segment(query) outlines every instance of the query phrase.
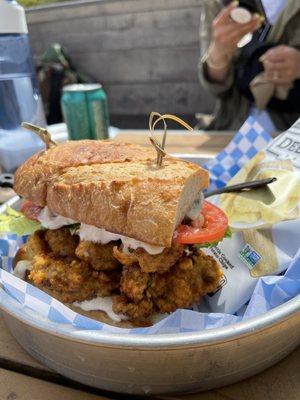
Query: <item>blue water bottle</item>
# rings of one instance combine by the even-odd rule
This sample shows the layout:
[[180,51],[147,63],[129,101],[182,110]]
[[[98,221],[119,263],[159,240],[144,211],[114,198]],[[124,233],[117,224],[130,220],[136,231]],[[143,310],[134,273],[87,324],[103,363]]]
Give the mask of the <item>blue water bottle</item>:
[[21,123],[25,121],[33,123],[37,125],[45,126],[45,119],[41,100],[38,89],[37,81],[33,64],[29,41],[24,9],[15,1],[11,0],[0,0],[0,166],[5,172],[9,172],[13,171],[31,155],[43,148],[43,143],[36,135],[21,128]]

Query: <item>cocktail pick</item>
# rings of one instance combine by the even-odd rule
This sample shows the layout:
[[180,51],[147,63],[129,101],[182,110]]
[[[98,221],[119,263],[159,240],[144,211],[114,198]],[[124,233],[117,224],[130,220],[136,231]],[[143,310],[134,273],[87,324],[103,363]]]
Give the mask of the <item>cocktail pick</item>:
[[[159,168],[162,164],[163,159],[167,154],[165,151],[165,146],[167,134],[167,125],[166,120],[172,120],[178,123],[190,131],[193,131],[193,128],[188,124],[178,117],[170,114],[164,114],[162,115],[156,112],[151,112],[149,119],[149,127],[150,135],[149,139],[151,143],[154,147],[157,152],[157,165]],[[156,126],[161,120],[163,123],[164,132],[161,144],[155,136],[154,131]]]
[[52,146],[56,146],[57,144],[56,142],[51,139],[51,136],[47,129],[43,128],[33,124],[26,122],[24,122],[20,125],[24,128],[33,132],[39,136],[41,140],[45,143],[46,147],[46,149],[48,149]]

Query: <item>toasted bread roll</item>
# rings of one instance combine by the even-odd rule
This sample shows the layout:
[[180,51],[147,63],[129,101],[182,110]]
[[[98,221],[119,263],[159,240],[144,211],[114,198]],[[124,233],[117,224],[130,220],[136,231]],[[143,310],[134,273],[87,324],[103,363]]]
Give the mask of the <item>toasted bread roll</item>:
[[51,211],[74,220],[155,245],[170,247],[175,229],[192,205],[199,191],[208,186],[208,172],[197,165],[170,157],[165,158],[161,167],[155,165],[155,155],[152,151],[139,146],[109,142],[86,141],[68,142],[41,153],[32,157],[17,171],[15,179],[15,191],[20,195],[42,206],[47,205]]

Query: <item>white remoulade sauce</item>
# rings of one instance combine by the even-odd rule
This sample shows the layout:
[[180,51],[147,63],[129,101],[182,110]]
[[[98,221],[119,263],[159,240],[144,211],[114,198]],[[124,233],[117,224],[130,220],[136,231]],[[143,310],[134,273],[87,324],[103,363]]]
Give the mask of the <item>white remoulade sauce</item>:
[[72,220],[72,219],[61,216],[50,211],[48,207],[46,205],[41,211],[38,216],[38,220],[42,225],[44,227],[48,229],[58,229],[62,227],[63,226],[69,225],[77,223],[77,221]]
[[[109,243],[110,241],[114,241],[121,240],[123,244],[125,252],[129,248],[133,249],[142,248],[150,254],[153,255],[160,254],[165,248],[161,246],[157,246],[145,243],[126,236],[109,232],[104,229],[82,223],[77,233],[79,234],[81,240],[92,241],[90,242],[105,244]],[[58,229],[64,226],[74,224],[79,222],[73,220],[51,212],[47,206],[41,210],[38,219],[42,226],[48,229]]]
[[142,248],[147,252],[152,255],[161,254],[165,247],[152,245],[134,239],[126,236],[109,232],[104,229],[99,228],[89,225],[81,224],[79,232],[80,239],[97,243],[106,244],[110,242],[110,241],[114,241],[121,240],[125,251],[129,248],[133,249]]
[[74,302],[73,305],[80,308],[85,311],[104,311],[113,321],[120,322],[121,320],[125,320],[128,318],[127,317],[121,314],[117,314],[113,312],[112,305],[112,298],[113,297],[110,296],[106,297],[98,297],[91,300],[86,300],[82,302]]
[[[90,241],[96,243],[106,244],[112,241],[121,240],[125,253],[129,248],[134,250],[138,248],[142,248],[151,255],[156,255],[162,253],[164,249],[164,247],[149,244],[123,235],[110,232],[104,229],[95,227],[96,226],[81,223],[79,229],[76,233],[80,235],[80,240]],[[74,224],[79,222],[73,220],[51,212],[47,206],[42,209],[38,217],[38,219],[42,226],[48,229],[58,229],[64,226]],[[198,194],[192,206],[186,215],[189,219],[196,220],[198,219],[203,204],[204,198],[202,191],[198,193]]]
[[13,271],[13,275],[23,280],[24,280],[26,276],[26,272],[31,270],[32,268],[31,262],[27,260],[20,260],[22,261],[18,261]]

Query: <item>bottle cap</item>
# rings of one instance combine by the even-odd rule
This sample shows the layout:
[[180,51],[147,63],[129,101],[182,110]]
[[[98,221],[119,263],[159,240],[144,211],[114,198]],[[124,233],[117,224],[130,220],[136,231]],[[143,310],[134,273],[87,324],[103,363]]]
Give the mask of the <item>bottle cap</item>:
[[19,5],[16,1],[0,0],[0,34],[27,34],[28,30],[25,16],[25,12],[24,8]]
[[245,8],[241,7],[237,7],[237,8],[232,9],[230,13],[230,16],[233,21],[238,23],[243,24],[250,22],[252,18],[252,15],[250,11]]

